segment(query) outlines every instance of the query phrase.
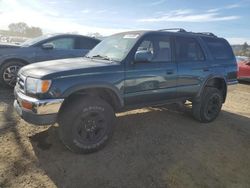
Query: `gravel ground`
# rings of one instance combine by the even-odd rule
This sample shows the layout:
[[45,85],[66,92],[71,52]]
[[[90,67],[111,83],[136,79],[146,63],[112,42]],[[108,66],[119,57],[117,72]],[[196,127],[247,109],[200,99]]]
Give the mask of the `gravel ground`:
[[96,153],[85,155],[77,155],[65,149],[58,139],[57,132],[57,126],[37,127],[28,124],[19,118],[13,110],[12,106],[13,100],[13,95],[11,90],[0,89],[0,187],[54,187],[71,188],[84,187],[88,188],[113,187],[154,187],[158,188],[165,187],[183,187],[187,188],[202,187],[213,187],[241,188],[250,187],[250,84],[239,84],[236,90],[230,93],[220,115],[217,120],[209,124],[202,124],[194,120],[191,115],[190,106],[170,105],[160,107],[140,109],[117,114],[115,133],[113,138],[104,149]]

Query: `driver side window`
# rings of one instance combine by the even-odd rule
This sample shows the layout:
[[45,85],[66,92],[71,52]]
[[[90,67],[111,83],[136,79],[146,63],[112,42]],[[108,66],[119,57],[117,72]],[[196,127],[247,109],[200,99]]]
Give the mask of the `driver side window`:
[[52,43],[53,44],[55,49],[65,49],[69,50],[70,49],[74,49],[74,38],[58,38],[60,39],[55,39],[48,42],[48,43]]
[[153,43],[152,42],[148,40],[144,40],[140,45],[137,50],[138,51],[147,51],[151,53],[153,56],[154,51],[153,47]]
[[152,57],[150,61],[150,62],[154,63],[155,62],[161,63],[159,62],[170,62],[171,60],[171,45],[170,38],[167,36],[155,36],[150,39],[146,39],[142,41],[136,52],[137,53],[141,51],[148,53]]

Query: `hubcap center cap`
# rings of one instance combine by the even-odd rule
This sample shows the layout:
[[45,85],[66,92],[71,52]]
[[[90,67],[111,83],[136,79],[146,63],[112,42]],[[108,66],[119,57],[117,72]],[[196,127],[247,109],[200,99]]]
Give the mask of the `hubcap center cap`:
[[87,120],[85,124],[84,123],[85,127],[85,130],[89,132],[92,132],[96,130],[97,126],[96,125],[96,121],[94,120]]

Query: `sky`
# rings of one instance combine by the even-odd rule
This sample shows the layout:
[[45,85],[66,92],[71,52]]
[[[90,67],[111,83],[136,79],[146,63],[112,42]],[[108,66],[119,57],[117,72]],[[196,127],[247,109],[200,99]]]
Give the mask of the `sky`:
[[250,45],[250,0],[211,0],[207,1],[197,0],[157,0],[153,1],[147,0],[127,0],[125,1],[117,0],[42,0],[0,0],[0,29],[7,29],[10,23],[24,22],[31,26],[41,27],[45,33],[57,33],[72,32],[81,34],[85,34],[98,32],[105,36],[124,31],[146,29],[151,30],[155,30],[167,28],[183,28],[188,31],[199,32],[212,32],[217,35],[225,38],[232,44],[241,44],[247,41]]

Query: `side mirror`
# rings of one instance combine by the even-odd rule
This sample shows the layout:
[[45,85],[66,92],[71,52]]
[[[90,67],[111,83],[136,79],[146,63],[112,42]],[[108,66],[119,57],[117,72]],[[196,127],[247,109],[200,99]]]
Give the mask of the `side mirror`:
[[140,50],[136,52],[135,55],[134,62],[150,62],[152,60],[153,54],[149,51],[144,50]]
[[46,43],[42,45],[42,48],[45,49],[54,49],[55,47],[53,43]]

